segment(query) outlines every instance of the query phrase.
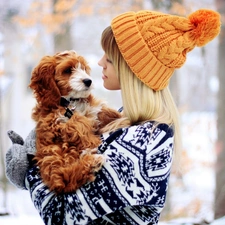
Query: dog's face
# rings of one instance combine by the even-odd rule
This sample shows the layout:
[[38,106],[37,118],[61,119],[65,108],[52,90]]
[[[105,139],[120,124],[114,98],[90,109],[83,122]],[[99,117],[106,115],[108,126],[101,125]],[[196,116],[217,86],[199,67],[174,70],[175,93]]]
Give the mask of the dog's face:
[[87,98],[90,94],[93,85],[92,84],[92,80],[89,74],[90,70],[89,66],[88,66],[86,61],[80,56],[76,55],[76,53],[72,51],[68,52],[69,51],[65,51],[56,55],[56,60],[57,62],[55,74],[55,80],[60,91],[62,96],[66,97],[67,98]]
[[33,90],[38,103],[41,103],[42,105],[46,104],[50,107],[59,105],[61,95],[68,99],[73,98],[87,98],[90,94],[92,87],[92,80],[89,74],[90,72],[90,68],[87,63],[85,59],[81,56],[77,55],[75,51],[65,51],[52,56],[47,56],[43,57],[39,64],[33,71],[30,86]]

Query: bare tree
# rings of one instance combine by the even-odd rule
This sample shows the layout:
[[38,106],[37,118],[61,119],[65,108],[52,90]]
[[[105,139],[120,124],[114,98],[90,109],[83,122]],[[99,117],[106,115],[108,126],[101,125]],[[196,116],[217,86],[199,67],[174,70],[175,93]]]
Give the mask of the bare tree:
[[217,146],[216,177],[216,181],[215,202],[215,218],[219,218],[225,215],[225,137],[225,109],[224,105],[225,101],[225,78],[224,74],[225,68],[225,19],[224,21],[225,15],[225,0],[216,0],[217,8],[221,15],[222,21],[221,32],[219,36],[218,62],[218,77],[219,81],[218,102],[217,114],[218,118],[217,123],[218,137],[217,142]]
[[[8,111],[10,110],[10,106],[8,104],[7,106],[3,105],[6,94],[8,91],[8,86],[6,87],[3,85],[0,85],[0,183],[0,188],[3,192],[3,196],[0,202],[1,208],[5,210],[2,212],[0,212],[0,216],[3,215],[7,215],[7,200],[8,184],[7,179],[5,173],[5,163],[4,161],[5,157],[5,153],[4,149],[5,145],[5,135],[6,137],[5,127],[8,122],[8,116],[5,116],[5,110]],[[2,37],[0,41],[0,45],[4,47],[7,41],[11,41],[13,40],[9,37],[12,37],[12,33],[15,33],[16,31],[15,27],[11,21],[11,18],[17,14],[19,10],[19,6],[17,4],[13,5],[8,2],[2,2],[4,1],[0,2],[0,9],[1,7],[2,11],[0,14],[0,34]],[[1,68],[0,69],[0,84],[1,84],[2,80],[5,79],[11,75],[9,71],[7,69]],[[4,61],[1,58],[2,57],[6,62],[5,55],[6,55],[3,49],[0,54],[0,61]]]
[[[63,28],[60,33],[54,33],[54,48],[55,52],[59,52],[63,50],[70,50],[72,48],[71,31],[71,26],[69,22],[67,21],[62,25],[64,25]],[[57,13],[56,11],[56,7],[55,7],[59,1],[60,0],[54,0],[53,3],[53,14]],[[64,10],[63,13],[65,14],[70,13],[67,11],[71,11],[71,9],[67,9],[69,10]]]

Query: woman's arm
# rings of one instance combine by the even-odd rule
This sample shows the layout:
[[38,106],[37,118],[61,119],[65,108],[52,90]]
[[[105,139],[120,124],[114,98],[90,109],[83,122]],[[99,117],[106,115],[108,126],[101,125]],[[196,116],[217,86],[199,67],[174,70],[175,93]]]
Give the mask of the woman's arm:
[[[173,131],[166,125],[161,125],[153,131],[151,136],[149,132],[152,128],[152,123],[147,123],[141,126],[134,126],[123,130],[123,133],[112,142],[104,152],[101,147],[105,145],[99,146],[99,151],[106,156],[106,162],[101,171],[99,171],[95,181],[85,185],[74,193],[70,193],[57,195],[50,191],[42,182],[38,172],[38,168],[35,167],[29,170],[26,179],[26,186],[31,194],[32,201],[46,224],[57,224],[57,220],[62,224],[86,224],[89,222],[102,217],[111,221],[115,221],[115,213],[124,219],[134,221],[129,224],[138,224],[138,221],[148,221],[154,217],[156,221],[165,203],[166,193],[172,160],[173,144]],[[144,216],[144,211],[148,212],[148,217]]]

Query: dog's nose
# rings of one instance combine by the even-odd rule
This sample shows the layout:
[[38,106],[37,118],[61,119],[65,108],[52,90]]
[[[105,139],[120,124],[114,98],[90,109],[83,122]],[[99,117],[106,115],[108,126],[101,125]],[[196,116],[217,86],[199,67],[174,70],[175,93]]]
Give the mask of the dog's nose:
[[88,79],[83,79],[83,83],[84,83],[86,87],[90,87],[91,83],[92,85],[92,80],[87,78]]

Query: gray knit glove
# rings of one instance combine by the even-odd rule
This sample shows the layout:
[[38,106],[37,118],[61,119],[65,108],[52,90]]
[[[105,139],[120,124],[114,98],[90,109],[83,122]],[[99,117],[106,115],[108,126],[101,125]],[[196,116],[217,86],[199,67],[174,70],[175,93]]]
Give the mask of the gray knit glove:
[[6,175],[8,179],[12,184],[21,189],[26,189],[24,184],[25,178],[26,173],[29,166],[28,155],[35,155],[36,150],[35,145],[35,138],[36,134],[34,129],[29,134],[27,138],[23,142],[23,138],[13,131],[8,131],[8,135],[11,140],[13,144],[9,149],[6,154],[5,163],[5,167]]

